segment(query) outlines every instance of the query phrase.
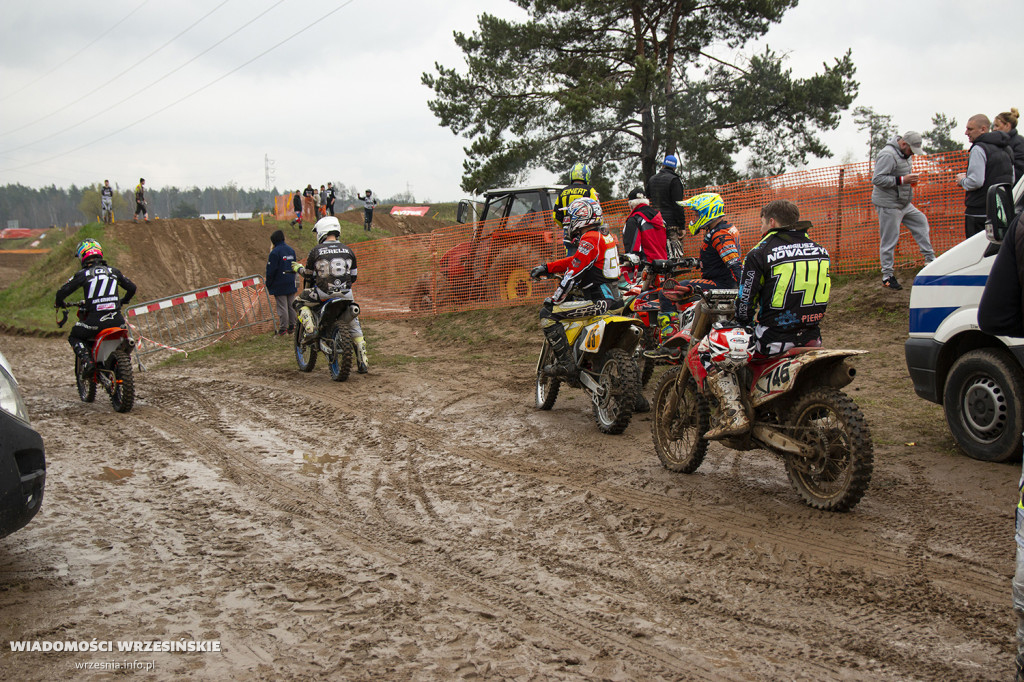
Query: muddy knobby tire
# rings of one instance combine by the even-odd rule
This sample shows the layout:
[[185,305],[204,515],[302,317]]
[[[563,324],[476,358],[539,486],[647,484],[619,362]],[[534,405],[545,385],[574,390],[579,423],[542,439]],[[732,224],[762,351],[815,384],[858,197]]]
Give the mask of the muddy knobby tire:
[[118,350],[114,352],[115,361],[114,366],[114,381],[110,396],[113,408],[117,413],[128,413],[133,407],[135,394],[133,373],[131,365],[131,356],[122,350]]
[[816,509],[839,512],[849,511],[856,506],[866,491],[873,471],[873,445],[868,426],[861,410],[851,398],[837,388],[821,387],[809,391],[798,399],[790,409],[786,425],[794,427],[792,436],[815,449],[815,457],[809,460],[790,455],[785,456],[786,470],[792,485],[808,505]]
[[301,340],[305,337],[303,325],[299,322],[295,325],[294,340],[294,346],[298,368],[303,372],[311,372],[316,366],[317,353],[316,342],[304,346]]
[[535,391],[535,405],[538,410],[551,410],[558,396],[561,381],[554,377],[543,375],[540,370],[546,365],[553,364],[556,360],[555,354],[546,340],[543,345],[538,363]]
[[666,469],[678,473],[693,473],[703,462],[710,443],[702,437],[710,427],[710,408],[703,396],[698,392],[696,382],[692,376],[687,379],[683,393],[673,414],[668,413],[667,404],[681,368],[677,366],[668,369],[656,385],[652,407],[653,416],[652,437],[659,460]]
[[612,435],[621,434],[627,427],[631,419],[636,401],[642,390],[639,371],[631,353],[619,348],[613,348],[607,352],[598,382],[609,392],[603,404],[594,403],[593,408],[594,416],[601,432]]
[[335,322],[331,328],[331,340],[334,351],[328,357],[328,366],[332,380],[340,382],[348,380],[351,371],[353,348],[349,327],[339,322]]
[[95,400],[96,388],[96,384],[92,377],[85,377],[82,372],[82,363],[80,358],[76,355],[75,364],[76,385],[81,402],[91,403]]

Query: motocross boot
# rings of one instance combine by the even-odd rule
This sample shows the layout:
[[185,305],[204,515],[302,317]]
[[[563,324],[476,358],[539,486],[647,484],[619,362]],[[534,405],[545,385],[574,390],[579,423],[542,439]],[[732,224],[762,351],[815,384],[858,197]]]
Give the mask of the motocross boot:
[[751,427],[741,397],[740,388],[736,377],[733,373],[724,371],[709,372],[705,380],[706,385],[719,404],[719,408],[715,413],[715,425],[702,437],[707,440],[716,440],[726,438],[744,433]]
[[353,344],[355,349],[357,364],[357,372],[360,374],[366,374],[368,371],[368,364],[366,350],[366,343],[363,336],[358,336],[353,339]]
[[660,337],[662,341],[662,345],[655,349],[644,352],[644,356],[650,359],[659,360],[670,360],[679,359],[681,352],[681,347],[666,348],[663,343],[679,330],[678,322],[679,316],[679,312],[670,312],[668,313],[659,313],[657,317],[657,322],[660,329]]
[[85,377],[91,376],[95,369],[95,364],[85,343],[78,339],[74,339],[71,343],[73,349],[80,362],[80,373]]
[[299,308],[298,315],[298,320],[303,326],[307,336],[313,336],[316,332],[316,326],[311,309],[307,306],[304,305]]
[[565,330],[561,324],[555,324],[544,329],[545,336],[557,359],[555,363],[544,366],[541,371],[543,374],[557,378],[570,380],[576,377],[577,371],[572,360]]
[[633,413],[646,413],[651,411],[651,406],[649,402],[642,393],[638,393],[634,405]]

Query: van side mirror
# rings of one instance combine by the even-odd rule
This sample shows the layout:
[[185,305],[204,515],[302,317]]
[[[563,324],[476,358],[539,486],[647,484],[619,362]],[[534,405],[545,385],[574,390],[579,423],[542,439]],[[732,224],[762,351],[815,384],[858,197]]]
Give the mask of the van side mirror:
[[986,202],[986,235],[990,242],[1001,243],[1005,235],[1009,224],[1012,220],[1015,212],[1011,189],[1009,183],[999,183],[991,186],[988,191]]

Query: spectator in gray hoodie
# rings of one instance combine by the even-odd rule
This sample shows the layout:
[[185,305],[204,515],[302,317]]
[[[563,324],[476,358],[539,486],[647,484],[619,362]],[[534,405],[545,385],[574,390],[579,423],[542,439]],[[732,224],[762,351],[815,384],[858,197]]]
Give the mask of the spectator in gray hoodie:
[[927,263],[931,262],[935,257],[930,241],[929,226],[926,216],[912,204],[913,188],[920,180],[920,176],[912,171],[910,157],[915,154],[922,154],[922,136],[914,131],[908,131],[904,135],[892,138],[878,154],[875,160],[871,201],[878,211],[880,236],[879,252],[883,287],[895,290],[903,289],[894,275],[894,252],[899,240],[901,222],[910,231]]

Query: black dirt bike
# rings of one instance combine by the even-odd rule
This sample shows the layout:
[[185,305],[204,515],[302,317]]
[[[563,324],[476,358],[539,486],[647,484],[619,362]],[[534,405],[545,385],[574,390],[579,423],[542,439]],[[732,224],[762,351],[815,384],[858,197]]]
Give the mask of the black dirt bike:
[[[75,376],[80,399],[84,402],[94,402],[97,384],[101,385],[108,393],[115,412],[126,413],[132,409],[135,395],[134,380],[131,362],[131,354],[135,346],[129,330],[124,327],[113,327],[100,330],[95,338],[89,341],[87,347],[94,366],[92,372],[85,372],[81,358],[76,353],[75,362]],[[78,307],[79,318],[83,316],[84,301],[64,303],[61,317],[56,323],[62,328],[68,317],[68,307]]]
[[[318,350],[326,355],[332,380],[337,381],[346,381],[350,375],[354,348],[350,333],[349,323],[359,314],[359,306],[353,301],[337,297],[329,299],[311,311],[316,329],[316,333],[309,335],[301,321],[295,327],[294,343],[298,367],[302,372],[311,372],[315,367]],[[296,309],[301,309],[303,302],[298,298],[294,303]]]

